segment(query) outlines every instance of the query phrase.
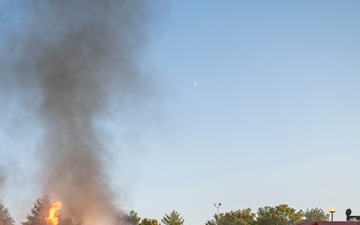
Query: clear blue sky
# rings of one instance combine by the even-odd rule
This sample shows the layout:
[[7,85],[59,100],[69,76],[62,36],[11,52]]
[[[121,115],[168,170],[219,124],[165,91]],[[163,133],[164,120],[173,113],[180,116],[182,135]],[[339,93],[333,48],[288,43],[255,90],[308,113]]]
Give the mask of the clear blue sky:
[[[331,206],[337,209],[335,220],[344,220],[346,208],[352,208],[354,214],[360,215],[359,197],[360,123],[360,1],[321,0],[315,1],[256,1],[174,0],[169,5],[152,35],[142,66],[153,75],[157,93],[147,103],[151,110],[138,123],[128,124],[130,131],[117,129],[116,122],[108,126],[114,142],[113,148],[121,147],[122,151],[118,159],[120,166],[112,168],[113,184],[124,188],[121,204],[126,211],[133,209],[142,217],[154,218],[160,221],[164,214],[176,210],[184,217],[186,225],[204,224],[211,219],[216,211],[213,203],[222,203],[220,213],[250,207],[255,213],[259,207],[286,204],[298,209],[319,207],[327,211]],[[21,149],[23,142],[30,146],[36,145],[35,137],[40,136],[41,131],[33,132],[34,127],[38,126],[33,116],[17,111],[17,104],[11,104],[3,99],[7,108],[0,124],[7,128],[0,131],[0,148],[3,153],[6,148]],[[22,192],[17,195],[0,196],[9,203],[10,211],[25,204],[27,211],[34,200]],[[20,191],[24,181],[12,178],[13,187],[7,187],[5,193],[10,193],[13,188]],[[3,168],[11,165],[17,153],[8,153],[2,161]],[[21,164],[13,170],[30,171],[34,168]],[[19,136],[19,142],[8,139],[15,135]],[[23,129],[9,128],[11,123]],[[29,182],[29,190],[37,188]],[[24,162],[28,157],[26,152],[23,157]]]
[[151,47],[150,59],[161,79],[159,86],[163,99],[164,123],[157,136],[151,136],[143,142],[148,147],[147,155],[141,158],[138,168],[142,176],[133,191],[133,207],[139,214],[161,218],[163,214],[175,209],[183,215],[187,224],[204,224],[216,211],[214,203],[222,202],[221,212],[251,207],[255,211],[260,207],[285,203],[297,209],[320,207],[327,211],[332,206],[338,210],[334,219],[343,220],[346,208],[351,207],[354,213],[360,214],[358,189],[360,184],[357,180],[360,142],[360,62],[360,1],[253,1],[173,1],[161,34]]

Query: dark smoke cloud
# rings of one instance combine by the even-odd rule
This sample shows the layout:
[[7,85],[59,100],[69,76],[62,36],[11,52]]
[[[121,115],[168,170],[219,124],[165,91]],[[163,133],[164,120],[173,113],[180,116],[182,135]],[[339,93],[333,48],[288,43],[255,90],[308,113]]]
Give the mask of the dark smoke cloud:
[[[3,17],[4,21],[10,21],[0,28],[7,42],[1,45],[1,65],[4,71],[2,78],[15,84],[16,88],[24,89],[26,93],[38,93],[39,99],[32,99],[44,127],[46,135],[39,151],[41,157],[44,185],[44,192],[62,200],[66,212],[77,222],[88,225],[113,224],[117,210],[113,205],[114,194],[110,189],[104,168],[107,152],[104,148],[94,122],[105,112],[108,102],[109,90],[116,90],[117,99],[125,101],[141,92],[143,77],[137,66],[137,59],[146,40],[148,8],[143,0],[46,0],[18,1],[12,0],[1,6],[13,11]],[[11,53],[5,57],[4,51]]]

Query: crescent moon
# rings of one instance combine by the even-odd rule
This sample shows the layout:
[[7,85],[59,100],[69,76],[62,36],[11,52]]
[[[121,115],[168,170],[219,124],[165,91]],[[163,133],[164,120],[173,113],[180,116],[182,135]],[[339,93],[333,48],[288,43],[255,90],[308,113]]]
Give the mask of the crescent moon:
[[197,86],[197,82],[195,80],[194,84],[195,88]]

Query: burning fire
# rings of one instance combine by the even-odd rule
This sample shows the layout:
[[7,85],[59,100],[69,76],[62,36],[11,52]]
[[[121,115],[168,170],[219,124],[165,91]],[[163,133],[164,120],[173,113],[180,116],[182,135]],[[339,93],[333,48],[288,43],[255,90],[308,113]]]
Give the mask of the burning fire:
[[59,210],[61,209],[62,205],[63,204],[59,201],[57,201],[53,203],[49,211],[48,217],[45,218],[48,224],[51,225],[58,225],[59,221]]

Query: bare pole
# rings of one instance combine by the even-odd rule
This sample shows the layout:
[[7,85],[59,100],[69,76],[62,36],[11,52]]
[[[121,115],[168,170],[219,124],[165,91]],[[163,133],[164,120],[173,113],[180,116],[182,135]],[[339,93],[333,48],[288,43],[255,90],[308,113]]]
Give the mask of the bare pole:
[[214,206],[215,206],[217,210],[217,214],[219,214],[219,208],[221,207],[221,203],[216,204],[215,202]]

